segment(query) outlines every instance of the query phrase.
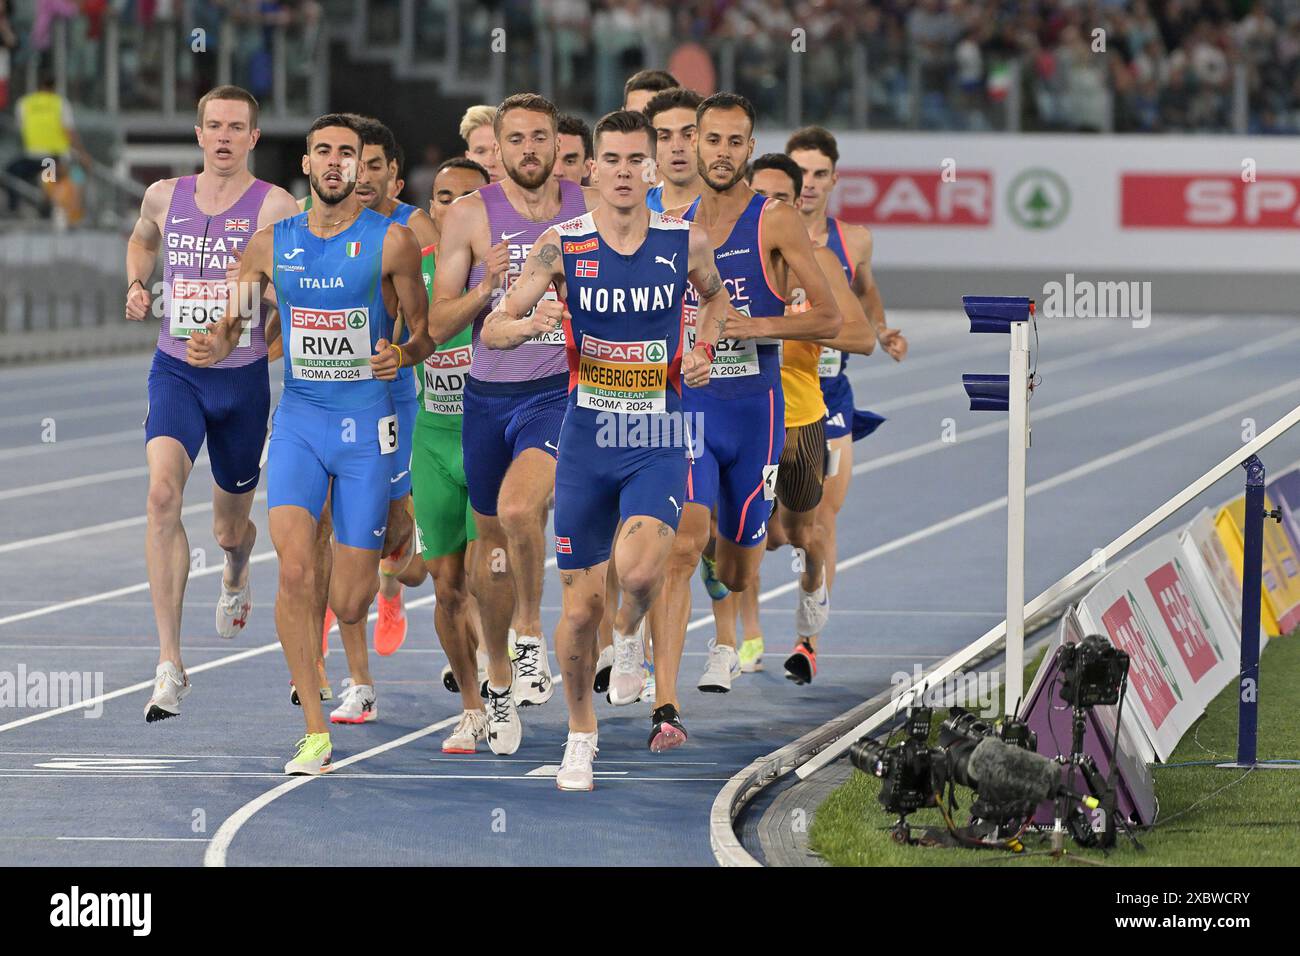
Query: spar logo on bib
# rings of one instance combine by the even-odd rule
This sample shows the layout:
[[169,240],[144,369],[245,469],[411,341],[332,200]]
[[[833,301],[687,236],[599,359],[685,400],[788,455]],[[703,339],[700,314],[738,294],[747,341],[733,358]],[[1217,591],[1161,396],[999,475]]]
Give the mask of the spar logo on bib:
[[464,379],[470,368],[472,357],[472,348],[469,344],[433,352],[425,361],[423,403],[426,411],[436,415],[459,416],[463,414]]
[[373,378],[369,363],[371,347],[368,308],[358,308],[331,310],[309,309],[292,306],[290,310],[290,337],[289,346],[294,378],[330,381],[362,380]]
[[667,348],[664,339],[615,343],[586,334],[582,340],[579,368],[577,405],[585,408],[623,413],[664,411],[667,376]]

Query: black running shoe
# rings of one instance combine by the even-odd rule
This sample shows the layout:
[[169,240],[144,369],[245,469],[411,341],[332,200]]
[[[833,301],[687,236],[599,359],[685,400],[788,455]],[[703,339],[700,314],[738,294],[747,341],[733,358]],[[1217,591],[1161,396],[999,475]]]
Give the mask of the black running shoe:
[[659,753],[675,748],[686,742],[688,736],[674,705],[666,704],[654,710],[651,719],[652,726],[648,742],[649,748],[652,752]]
[[798,685],[803,685],[811,682],[816,673],[816,650],[806,641],[801,641],[796,646],[793,653],[786,659],[784,666],[786,678],[793,681]]

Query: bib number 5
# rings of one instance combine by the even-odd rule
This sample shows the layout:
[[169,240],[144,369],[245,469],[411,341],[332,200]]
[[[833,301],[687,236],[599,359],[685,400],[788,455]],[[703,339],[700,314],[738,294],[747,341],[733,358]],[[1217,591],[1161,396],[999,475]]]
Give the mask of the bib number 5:
[[390,415],[378,419],[378,439],[381,454],[387,455],[396,452],[398,445],[398,420],[396,415]]

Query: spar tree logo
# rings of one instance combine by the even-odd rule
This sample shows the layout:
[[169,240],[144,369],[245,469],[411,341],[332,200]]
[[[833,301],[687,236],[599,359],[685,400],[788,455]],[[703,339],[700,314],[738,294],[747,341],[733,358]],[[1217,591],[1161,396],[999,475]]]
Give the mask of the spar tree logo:
[[651,342],[646,349],[646,357],[650,362],[657,363],[664,361],[666,351],[663,345],[658,342]]
[[347,322],[350,328],[357,330],[364,328],[367,324],[367,318],[365,313],[360,310],[352,310],[347,317]]
[[1012,181],[1008,190],[1008,208],[1013,219],[1023,228],[1034,230],[1050,229],[1060,224],[1068,214],[1070,206],[1070,191],[1065,179],[1055,172],[1045,168],[1031,168],[1021,172]]
[[1118,598],[1102,615],[1102,623],[1113,644],[1126,652],[1131,659],[1129,680],[1153,727],[1158,730],[1178,702],[1170,685],[1168,671],[1157,658],[1159,652],[1152,639],[1139,621],[1135,601],[1130,594]]

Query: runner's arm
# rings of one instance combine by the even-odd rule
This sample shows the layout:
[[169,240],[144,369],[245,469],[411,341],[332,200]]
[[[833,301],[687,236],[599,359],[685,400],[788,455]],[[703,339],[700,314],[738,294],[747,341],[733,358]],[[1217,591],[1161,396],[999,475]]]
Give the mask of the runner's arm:
[[383,276],[391,282],[397,298],[398,308],[408,330],[408,338],[398,346],[391,345],[385,338],[376,342],[376,354],[369,360],[375,377],[390,381],[395,379],[398,368],[420,364],[434,349],[435,345],[428,333],[428,300],[421,272],[420,248],[412,229],[394,223],[387,230],[383,250]]
[[273,226],[267,226],[258,230],[248,242],[241,256],[238,280],[228,284],[229,293],[225,317],[213,326],[207,335],[191,335],[187,342],[186,362],[197,367],[210,367],[225,359],[235,347],[243,330],[245,303],[260,302],[270,268],[269,261],[273,246]]
[[438,234],[431,216],[422,209],[417,208],[408,219],[407,226],[414,234],[421,249],[436,245],[438,241]]
[[[482,282],[473,289],[465,290],[473,263],[472,241],[475,230],[487,216],[480,198],[466,195],[452,203],[443,220],[443,229],[439,241],[439,259],[433,287],[432,301],[429,311],[428,332],[436,342],[446,342],[464,330],[490,301],[493,289],[490,283]],[[470,199],[477,199],[477,206],[470,204]]]
[[169,193],[170,181],[161,180],[154,183],[147,189],[141,204],[140,215],[128,240],[126,258],[126,277],[128,286],[126,297],[126,318],[133,321],[141,321],[148,316],[152,296],[146,286],[153,273],[162,240],[162,235],[158,225],[160,217],[165,214],[170,197]]
[[855,225],[846,227],[849,253],[855,263],[853,289],[873,329],[873,334],[889,355],[898,362],[907,355],[908,343],[900,330],[888,328],[882,298],[872,270],[872,256],[874,248],[874,240],[870,230],[864,226]]
[[[788,267],[790,287],[802,290],[809,307],[806,311],[791,315],[749,317],[731,312],[725,333],[731,338],[775,338],[817,341],[838,336],[842,321],[825,277],[815,258],[812,244],[798,212],[786,203],[770,201],[763,212],[766,238],[771,250],[779,253]],[[760,254],[769,255],[769,248],[762,248]]]
[[[554,329],[564,312],[563,304],[557,300],[540,304],[543,296],[552,283],[564,276],[558,233],[552,228],[543,233],[531,250],[518,279],[512,283],[496,308],[485,318],[479,341],[491,349],[513,349],[537,334]],[[523,318],[530,310],[534,310],[531,318]]]
[[839,258],[829,249],[823,246],[815,248],[815,255],[829,286],[833,298],[843,318],[840,333],[832,339],[818,340],[816,344],[855,354],[869,355],[873,352],[876,342],[875,332],[845,276]]
[[687,385],[697,388],[707,384],[712,364],[712,352],[725,329],[730,302],[716,265],[715,254],[705,230],[691,223],[688,248],[689,262],[688,279],[695,288],[700,298],[700,306],[696,316],[696,343],[691,352],[683,356],[681,370]]

